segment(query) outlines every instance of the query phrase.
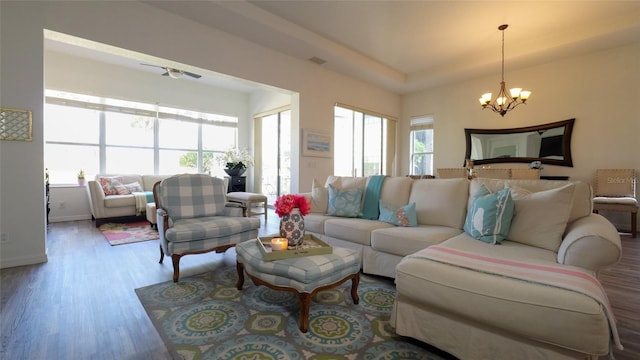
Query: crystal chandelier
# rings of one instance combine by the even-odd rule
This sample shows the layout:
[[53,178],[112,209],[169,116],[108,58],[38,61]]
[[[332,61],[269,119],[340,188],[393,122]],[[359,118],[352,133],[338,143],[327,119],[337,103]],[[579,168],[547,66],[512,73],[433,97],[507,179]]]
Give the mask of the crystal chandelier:
[[502,80],[500,84],[500,90],[496,98],[492,102],[492,93],[486,93],[481,96],[479,100],[483,109],[488,108],[503,116],[509,111],[513,110],[517,106],[525,103],[528,99],[531,93],[530,91],[522,90],[522,88],[511,88],[508,93],[505,88],[504,73],[504,30],[508,28],[508,24],[499,25],[498,29],[502,32]]

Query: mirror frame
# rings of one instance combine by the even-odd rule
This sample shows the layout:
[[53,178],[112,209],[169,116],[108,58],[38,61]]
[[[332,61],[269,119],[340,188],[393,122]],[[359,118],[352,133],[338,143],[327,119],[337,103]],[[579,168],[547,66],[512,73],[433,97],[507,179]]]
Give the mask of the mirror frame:
[[564,127],[563,139],[562,146],[563,146],[564,160],[556,159],[533,157],[520,157],[498,158],[492,158],[477,160],[474,159],[474,164],[509,163],[519,162],[522,163],[530,163],[534,161],[540,161],[544,164],[573,167],[571,151],[571,137],[575,118],[565,120],[546,124],[519,128],[497,129],[475,129],[465,128],[466,148],[465,161],[462,166],[466,166],[466,159],[470,159],[471,153],[471,136],[474,134],[502,134],[523,133],[535,131],[546,130],[554,128]]

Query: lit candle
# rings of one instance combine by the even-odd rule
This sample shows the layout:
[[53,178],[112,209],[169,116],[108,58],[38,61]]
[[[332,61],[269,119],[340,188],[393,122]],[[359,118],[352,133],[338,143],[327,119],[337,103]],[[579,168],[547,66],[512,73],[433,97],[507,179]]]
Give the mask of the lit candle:
[[288,244],[288,240],[285,238],[273,238],[271,241],[271,246],[273,251],[287,250]]

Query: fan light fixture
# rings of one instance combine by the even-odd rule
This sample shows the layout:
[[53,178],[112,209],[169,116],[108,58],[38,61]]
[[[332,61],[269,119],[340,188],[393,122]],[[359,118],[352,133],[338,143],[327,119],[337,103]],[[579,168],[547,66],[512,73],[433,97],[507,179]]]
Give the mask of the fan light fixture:
[[480,97],[479,101],[483,109],[488,108],[504,117],[507,112],[512,110],[519,105],[525,103],[531,95],[531,92],[526,90],[522,90],[522,88],[511,88],[508,93],[505,88],[504,73],[504,32],[507,28],[509,24],[499,25],[498,29],[502,32],[502,80],[500,84],[500,90],[496,98],[492,102],[492,93],[485,93]]
[[178,79],[182,77],[184,75],[184,71],[172,68],[167,67],[166,69],[167,71],[168,76],[169,76],[174,79]]

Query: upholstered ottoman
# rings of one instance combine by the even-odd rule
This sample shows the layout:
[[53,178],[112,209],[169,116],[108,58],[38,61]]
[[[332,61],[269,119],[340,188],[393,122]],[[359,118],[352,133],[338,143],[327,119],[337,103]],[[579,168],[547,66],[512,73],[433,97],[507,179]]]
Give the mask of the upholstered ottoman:
[[255,285],[263,285],[273,289],[292,292],[300,298],[300,308],[299,327],[302,332],[307,332],[309,325],[309,310],[312,298],[317,292],[335,287],[350,279],[352,280],[351,295],[354,304],[358,304],[359,300],[357,289],[360,278],[360,256],[358,251],[352,249],[333,247],[333,254],[307,256],[271,261],[264,261],[256,240],[236,244],[238,280],[237,287],[241,291],[244,283],[244,271],[249,275]]
[[[257,193],[243,192],[231,192],[227,194],[227,201],[241,203],[245,208],[245,216],[249,217],[255,215],[264,215],[266,223],[268,213],[267,209],[268,203],[267,204],[268,199],[266,195],[261,194]],[[263,209],[262,212],[253,212],[253,204],[262,204]]]

